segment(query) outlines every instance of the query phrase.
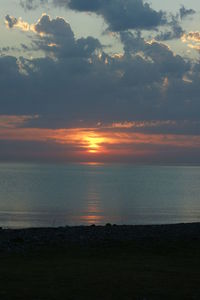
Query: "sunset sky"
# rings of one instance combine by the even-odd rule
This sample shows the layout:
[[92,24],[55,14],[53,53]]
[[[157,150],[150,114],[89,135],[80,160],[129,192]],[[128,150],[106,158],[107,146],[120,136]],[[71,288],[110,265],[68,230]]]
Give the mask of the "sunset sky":
[[0,44],[0,161],[91,162],[176,163],[200,163],[200,0],[170,0],[166,1],[158,0],[145,1],[136,0],[1,0]]

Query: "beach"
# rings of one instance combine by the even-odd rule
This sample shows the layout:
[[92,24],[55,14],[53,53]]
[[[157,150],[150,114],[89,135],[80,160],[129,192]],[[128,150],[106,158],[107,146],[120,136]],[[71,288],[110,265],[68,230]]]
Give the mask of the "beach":
[[158,225],[132,226],[122,226],[107,224],[103,226],[85,226],[50,228],[35,228],[15,230],[11,229],[0,229],[0,260],[1,264],[0,273],[1,286],[0,293],[0,299],[81,299],[140,299],[144,300],[163,299],[200,299],[200,223],[192,223],[190,224]]

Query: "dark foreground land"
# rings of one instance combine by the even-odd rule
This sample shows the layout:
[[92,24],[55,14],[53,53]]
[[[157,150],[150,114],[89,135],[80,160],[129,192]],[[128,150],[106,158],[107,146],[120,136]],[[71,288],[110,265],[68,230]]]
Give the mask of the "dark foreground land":
[[0,299],[19,300],[57,300],[67,299],[80,300],[85,299],[100,300],[120,299],[127,300],[135,299],[140,300],[189,299],[200,299],[200,224],[181,224],[177,225],[141,226],[102,226],[53,228],[14,230],[0,230]]

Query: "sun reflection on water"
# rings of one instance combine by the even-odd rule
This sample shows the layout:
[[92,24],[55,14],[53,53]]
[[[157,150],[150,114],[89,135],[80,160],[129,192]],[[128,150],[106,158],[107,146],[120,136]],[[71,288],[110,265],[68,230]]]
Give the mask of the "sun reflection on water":
[[104,219],[103,209],[102,206],[102,202],[100,197],[100,193],[98,191],[98,185],[91,180],[88,185],[87,198],[86,206],[84,211],[84,215],[81,216],[81,220],[88,225],[95,224],[102,224]]

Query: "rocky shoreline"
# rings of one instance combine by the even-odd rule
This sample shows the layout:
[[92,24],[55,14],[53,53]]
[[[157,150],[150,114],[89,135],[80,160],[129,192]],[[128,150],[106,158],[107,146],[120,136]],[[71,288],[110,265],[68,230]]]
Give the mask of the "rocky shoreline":
[[53,247],[66,247],[74,245],[83,246],[99,245],[99,246],[107,244],[115,245],[115,243],[132,242],[139,244],[149,243],[150,244],[154,243],[158,244],[179,242],[190,243],[194,241],[200,241],[200,223],[192,223],[188,224],[156,225],[137,225],[133,226],[129,225],[115,225],[107,224],[104,226],[80,226],[70,227],[70,226],[54,228],[41,228],[19,229],[0,229],[0,252],[5,253],[33,251],[46,247],[50,248]]

